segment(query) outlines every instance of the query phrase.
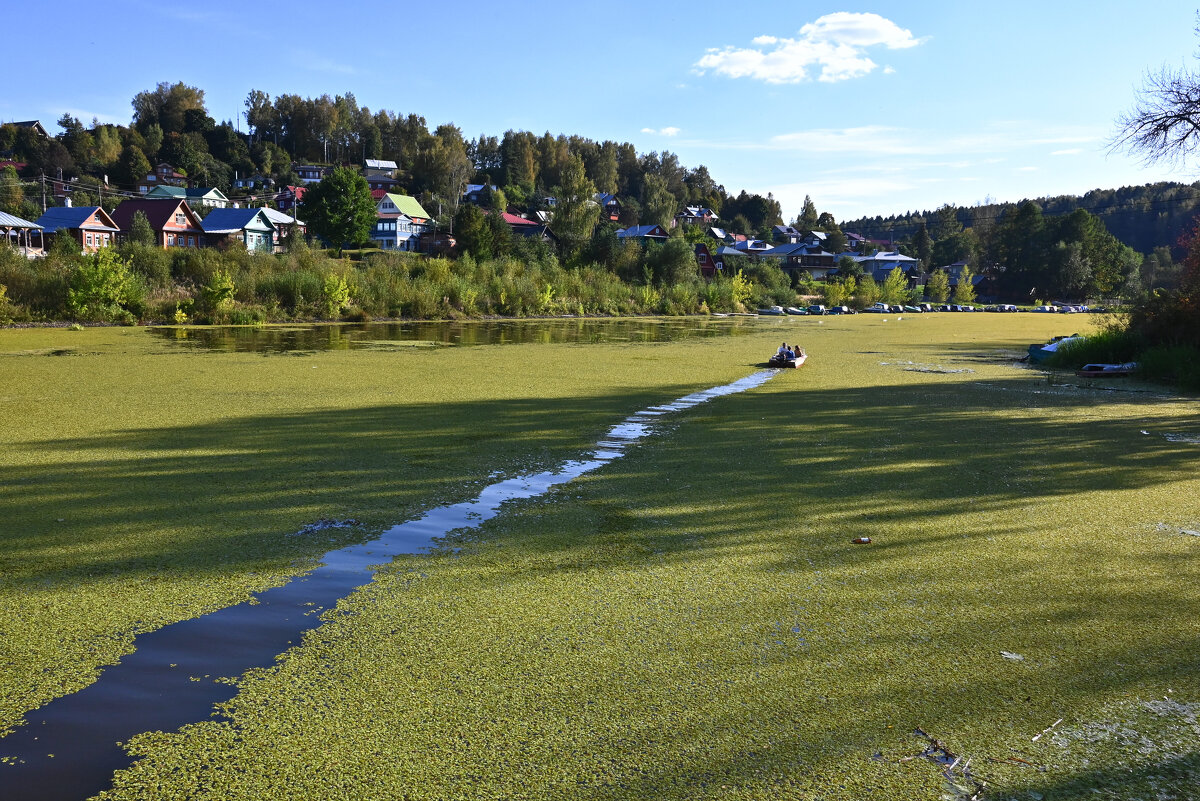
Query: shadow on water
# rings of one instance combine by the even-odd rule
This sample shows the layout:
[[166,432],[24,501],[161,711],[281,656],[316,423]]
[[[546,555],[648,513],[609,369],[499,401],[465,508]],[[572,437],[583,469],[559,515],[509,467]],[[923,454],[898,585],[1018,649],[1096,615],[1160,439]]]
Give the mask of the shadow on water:
[[214,705],[232,698],[237,688],[213,678],[237,676],[253,668],[268,666],[305,632],[322,624],[320,614],[372,578],[374,566],[400,555],[420,553],[451,532],[473,529],[498,514],[504,502],[533,498],[622,457],[626,448],[650,435],[663,415],[692,408],[711,399],[761,386],[776,373],[765,370],[738,381],[647,408],[612,426],[584,459],[571,460],[550,471],[499,481],[488,486],[472,501],[436,508],[415,520],[393,526],[376,539],[325,553],[318,568],[284,585],[258,594],[250,601],[138,636],[135,652],[103,672],[97,681],[79,692],[58,699],[28,716],[28,723],[0,741],[0,752],[9,764],[0,768],[0,789],[5,800],[86,798],[107,787],[113,772],[129,764],[129,757],[118,743],[140,732],[172,729],[208,717]]
[[698,318],[631,318],[609,319],[579,318],[561,319],[470,321],[441,321],[251,327],[157,327],[148,329],[153,335],[176,345],[193,349],[273,354],[327,350],[374,349],[421,346],[469,346],[510,344],[609,343],[669,342],[692,338],[706,338],[755,333],[752,320],[737,318]]

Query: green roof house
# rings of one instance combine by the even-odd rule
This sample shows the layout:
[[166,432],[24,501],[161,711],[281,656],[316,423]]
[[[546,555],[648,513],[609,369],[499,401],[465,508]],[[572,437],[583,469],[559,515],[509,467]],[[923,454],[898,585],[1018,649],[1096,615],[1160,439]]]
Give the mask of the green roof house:
[[148,199],[167,199],[186,200],[191,207],[204,206],[214,208],[228,208],[231,201],[218,189],[210,187],[204,188],[188,188],[160,185],[153,188],[144,195]]
[[381,249],[388,250],[396,249],[410,251],[418,250],[419,236],[431,228],[431,217],[414,197],[391,193],[383,195],[377,204],[377,222],[370,237]]

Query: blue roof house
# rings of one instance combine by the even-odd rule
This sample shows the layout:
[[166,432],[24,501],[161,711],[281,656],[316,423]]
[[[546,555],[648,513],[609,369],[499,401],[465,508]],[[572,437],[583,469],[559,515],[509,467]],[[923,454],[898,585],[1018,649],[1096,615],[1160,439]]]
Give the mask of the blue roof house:
[[201,221],[208,243],[218,245],[239,240],[248,250],[269,253],[274,252],[276,228],[262,208],[251,208],[247,209],[214,209]]

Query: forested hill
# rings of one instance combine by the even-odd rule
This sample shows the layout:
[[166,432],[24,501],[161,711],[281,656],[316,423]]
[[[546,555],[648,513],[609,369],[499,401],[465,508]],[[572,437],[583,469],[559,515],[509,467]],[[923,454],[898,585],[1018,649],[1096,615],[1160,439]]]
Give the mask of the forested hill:
[[[1200,212],[1200,182],[1190,184],[1163,182],[1115,189],[1095,189],[1082,196],[1067,195],[1033,199],[1046,216],[1065,216],[1078,209],[1085,210],[1101,219],[1109,232],[1123,243],[1144,254],[1152,252],[1156,247],[1169,246],[1177,256],[1182,253],[1177,241]],[[924,211],[886,217],[863,218],[845,221],[842,230],[858,233],[870,239],[899,240],[912,237],[923,223],[932,227],[939,217],[937,212]],[[1027,201],[1016,203],[991,204],[968,207],[950,207],[963,227],[987,228]]]

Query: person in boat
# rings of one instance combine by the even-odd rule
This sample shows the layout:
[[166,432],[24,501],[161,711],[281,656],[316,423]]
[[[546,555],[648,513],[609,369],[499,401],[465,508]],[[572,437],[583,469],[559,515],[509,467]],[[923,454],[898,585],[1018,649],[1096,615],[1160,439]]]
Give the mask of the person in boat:
[[786,342],[783,342],[777,352],[776,357],[780,359],[787,358],[792,358],[788,356],[789,350]]

